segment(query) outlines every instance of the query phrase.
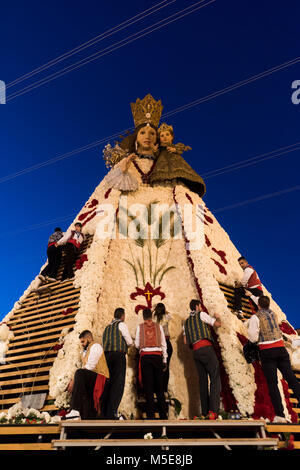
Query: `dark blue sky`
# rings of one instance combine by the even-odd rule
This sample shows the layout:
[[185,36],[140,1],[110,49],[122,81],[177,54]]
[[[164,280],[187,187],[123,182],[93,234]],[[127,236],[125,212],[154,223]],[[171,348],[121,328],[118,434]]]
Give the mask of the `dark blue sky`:
[[[1,163],[0,186],[2,229],[0,318],[7,313],[35,276],[45,260],[48,235],[57,224],[66,228],[106,173],[102,154],[103,144],[19,176],[14,175],[19,171],[62,155],[133,126],[129,103],[150,92],[156,99],[161,98],[166,113],[293,59],[299,57],[299,2],[291,0],[287,2],[260,0],[217,0],[190,14],[73,71],[15,98],[9,96],[53,73],[105,48],[175,13],[200,2],[177,0],[152,15],[43,72],[7,89],[7,104],[0,106],[1,134]],[[298,286],[299,282],[299,190],[228,209],[227,206],[294,187],[299,183],[300,154],[299,150],[260,163],[207,179],[206,203],[211,210],[224,209],[216,212],[216,216],[237,247],[257,270],[263,282],[295,327],[300,327]],[[171,116],[166,120],[174,126],[176,139],[189,145],[194,149],[185,156],[194,169],[201,174],[299,142],[300,107],[291,102],[291,83],[300,78],[300,66],[296,64]],[[29,0],[4,3],[1,7],[0,30],[1,58],[0,79],[8,85],[14,80],[160,2],[156,0],[124,1],[60,1],[42,2]]]

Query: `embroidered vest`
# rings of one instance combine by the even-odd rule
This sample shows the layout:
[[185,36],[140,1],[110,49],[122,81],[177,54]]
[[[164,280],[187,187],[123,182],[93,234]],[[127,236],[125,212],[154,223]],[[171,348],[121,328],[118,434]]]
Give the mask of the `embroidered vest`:
[[[102,353],[98,361],[98,362],[95,367],[94,372],[97,372],[95,373],[103,375],[107,378],[109,378],[109,372],[108,367],[106,361],[105,355],[103,354]],[[89,345],[86,353],[82,360],[82,365],[85,366],[88,360],[88,359],[90,352],[91,347],[93,344],[97,344],[95,342],[91,342]]]
[[140,325],[140,339],[139,343],[140,345],[140,349],[157,347],[161,349],[161,333],[159,324],[156,323],[151,320],[151,322],[147,321]]
[[261,288],[262,286],[261,282],[256,272],[253,267],[249,265],[248,267],[254,270],[254,271],[250,277],[247,283],[246,287],[251,288]]
[[117,351],[127,353],[128,348],[125,340],[119,328],[120,320],[115,320],[108,325],[105,329],[103,333],[103,345],[104,351]]
[[192,344],[200,340],[207,339],[213,342],[213,339],[210,326],[206,323],[201,320],[200,316],[200,312],[196,312],[195,314],[191,314],[187,319],[185,323],[185,333],[188,344]]
[[260,326],[260,330],[258,342],[273,341],[277,341],[282,339],[282,334],[278,324],[277,319],[273,312],[269,309],[262,309],[255,313],[259,320]]

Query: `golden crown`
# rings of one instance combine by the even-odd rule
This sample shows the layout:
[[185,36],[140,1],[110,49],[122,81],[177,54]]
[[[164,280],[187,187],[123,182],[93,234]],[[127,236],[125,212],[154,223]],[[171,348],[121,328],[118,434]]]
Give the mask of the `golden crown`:
[[158,133],[160,133],[164,131],[168,131],[172,133],[174,133],[173,128],[173,126],[171,125],[165,124],[167,123],[162,123],[158,130]]
[[149,124],[147,123],[154,125],[157,129],[163,108],[161,100],[157,101],[153,98],[151,94],[147,94],[142,100],[138,98],[135,103],[131,103],[131,108],[133,116],[135,127],[137,127],[142,124]]

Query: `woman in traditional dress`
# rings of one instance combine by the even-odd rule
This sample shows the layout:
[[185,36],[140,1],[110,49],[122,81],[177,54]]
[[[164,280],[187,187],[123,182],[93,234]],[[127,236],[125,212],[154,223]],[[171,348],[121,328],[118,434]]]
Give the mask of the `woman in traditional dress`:
[[170,362],[173,351],[173,348],[170,339],[169,322],[172,316],[167,312],[163,303],[158,303],[155,308],[153,313],[153,317],[156,321],[156,322],[162,326],[164,332],[167,345],[167,355],[168,353],[167,362],[167,367],[164,373],[164,389],[165,395],[168,395],[169,371]]

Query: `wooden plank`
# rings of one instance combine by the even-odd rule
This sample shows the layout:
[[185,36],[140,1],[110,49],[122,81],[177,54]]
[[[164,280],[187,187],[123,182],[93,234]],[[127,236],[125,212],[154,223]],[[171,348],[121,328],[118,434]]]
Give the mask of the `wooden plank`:
[[[38,386],[34,386],[17,388],[13,389],[5,390],[0,390],[0,397],[5,397],[8,395],[16,395],[18,394],[19,396],[23,394],[28,392],[32,393],[38,391],[48,391],[49,387],[48,382],[46,385]],[[0,403],[2,402],[0,399]]]
[[65,287],[61,286],[61,289],[53,290],[52,293],[44,297],[41,295],[39,299],[35,296],[32,300],[24,301],[23,302],[21,307],[15,311],[14,315],[19,317],[29,314],[32,309],[38,305],[42,307],[54,301],[57,302],[63,298],[68,298],[72,296],[80,296],[80,289],[73,286],[69,286]]
[[20,363],[11,364],[1,365],[0,367],[0,371],[17,368],[19,371],[23,367],[31,366],[37,364],[43,364],[50,363],[52,364],[54,360],[53,356],[52,358],[47,358],[39,360],[22,362]]
[[[46,306],[54,302],[61,301],[64,297],[69,298],[73,296],[79,297],[80,293],[79,289],[75,289],[74,287],[70,286],[70,287],[53,292],[51,295],[47,294],[47,299],[40,296],[40,300],[36,295],[30,303],[24,307],[21,307],[14,312],[13,318],[22,317],[31,313],[36,307],[40,307],[41,309]],[[57,293],[65,293],[58,298],[56,298]]]
[[[1,408],[1,411],[6,411],[2,408],[4,408],[4,405],[8,405],[6,409],[8,409],[14,404],[19,402],[21,397],[19,396],[17,396],[13,398],[5,399],[5,398],[0,400]],[[50,397],[45,400],[53,400],[53,398],[50,398]]]
[[[20,397],[15,397],[17,398],[6,400],[2,400],[2,401],[7,403],[2,404],[1,409],[2,411],[6,411],[14,404],[20,401]],[[39,411],[57,411],[58,409],[55,405],[51,404],[52,405],[47,405],[47,404]],[[7,406],[7,407],[5,406],[6,404]],[[51,400],[53,400],[52,398]]]
[[23,451],[26,450],[39,450],[37,451],[46,450],[53,450],[51,443],[23,443],[21,444],[0,444],[0,451],[3,450]]
[[300,425],[298,424],[267,424],[266,427],[266,431],[271,433],[276,432],[298,433],[300,432]]
[[[27,332],[22,335],[17,336],[14,341],[16,341],[27,337],[31,339],[31,338],[35,337],[39,337],[43,338],[48,332],[49,331],[41,330],[43,331],[33,332],[29,333]],[[58,328],[51,328],[51,333],[58,331],[60,335],[62,329],[61,327],[56,327]],[[71,329],[73,325],[70,325],[70,327]],[[0,369],[1,371],[1,367],[0,365]]]
[[34,434],[59,434],[59,426],[55,424],[54,426],[53,424],[37,425],[33,424],[19,425],[12,426],[7,424],[2,424],[0,427],[0,435],[2,435],[27,434],[31,435]]
[[[45,375],[47,376],[38,376],[28,377],[20,379],[16,379],[7,381],[1,381],[1,387],[5,385],[11,385],[21,383],[21,384],[25,383],[45,381],[49,381],[49,375]],[[1,393],[5,394],[5,390],[0,390],[0,395]]]
[[79,300],[79,293],[74,294],[72,291],[69,296],[64,295],[66,294],[62,295],[60,299],[53,299],[52,297],[52,301],[46,302],[44,304],[38,303],[40,304],[35,304],[29,312],[23,313],[19,315],[13,315],[13,316],[10,321],[9,319],[9,324],[11,325],[23,319],[26,320],[30,320],[30,318],[35,315],[34,314],[37,309],[40,313],[42,308],[49,305],[49,309],[44,309],[45,313],[43,313],[43,316],[46,316],[47,312],[51,307],[51,306],[55,307],[55,306],[59,305],[57,301],[64,302],[71,300]]
[[74,308],[73,312],[68,314],[69,315],[63,315],[60,311],[58,315],[53,315],[48,318],[43,320],[43,319],[38,318],[38,313],[36,316],[37,319],[28,323],[19,322],[19,323],[17,327],[13,329],[14,335],[15,335],[25,330],[31,330],[33,326],[39,326],[39,325],[46,327],[55,323],[55,320],[64,319],[76,315],[76,311]]
[[23,319],[23,318],[19,319],[15,322],[14,323],[8,322],[7,323],[11,330],[15,332],[16,331],[24,325],[26,326],[32,324],[32,319],[34,318],[41,317],[41,318],[49,316],[51,318],[50,316],[62,311],[66,309],[65,308],[73,306],[76,308],[78,304],[79,300],[79,298],[77,299],[73,299],[67,302],[64,302],[60,304],[54,304],[49,307],[45,313],[44,309],[40,310],[35,308],[34,315],[32,315],[28,318]]
[[[72,314],[65,316],[62,315],[62,318],[64,318],[64,320],[58,321],[51,323],[51,325],[36,325],[26,329],[27,332],[32,331],[39,330],[37,329],[43,330],[41,329],[49,328],[50,330],[49,326],[63,325],[68,324],[71,322],[74,324],[74,315],[72,312]],[[15,334],[18,333],[17,331]]]
[[[26,328],[27,330],[28,326],[30,326],[39,323],[43,323],[43,322],[40,318],[40,313],[38,310],[33,317],[35,320],[30,319],[27,321],[28,320],[23,321],[25,320],[18,321],[16,324],[10,325],[8,321],[9,326],[12,331],[17,334],[18,330]],[[46,323],[51,320],[58,318],[59,318],[63,315],[61,313],[65,308],[73,306],[75,311],[78,304],[78,301],[69,301],[71,302],[67,302],[67,304],[63,304],[63,307],[58,308],[52,310],[47,313],[48,319],[48,320],[44,319]],[[73,315],[74,313],[70,314]]]
[[121,447],[132,446],[150,447],[157,446],[216,446],[277,446],[278,440],[273,438],[212,438],[168,439],[129,439],[77,439],[55,440],[52,441],[53,447],[88,447],[107,446],[114,447],[123,446]]
[[54,334],[49,336],[43,336],[39,338],[31,339],[32,338],[25,340],[27,341],[22,341],[18,342],[12,341],[9,343],[9,349],[10,351],[14,349],[15,351],[19,350],[17,348],[22,345],[27,344],[32,344],[51,339],[53,340],[56,339],[58,340],[60,336],[60,333],[58,332]]
[[52,342],[50,343],[42,344],[34,346],[29,345],[28,347],[21,348],[17,349],[13,349],[12,351],[9,350],[6,354],[6,358],[10,359],[9,358],[10,353],[11,354],[15,354],[15,353],[38,350],[43,350],[50,349],[58,342]]
[[57,355],[57,351],[50,350],[45,353],[44,355],[44,351],[36,353],[29,354],[23,355],[18,356],[20,355],[10,357],[9,360],[10,362],[16,360],[33,358],[34,357],[41,357],[41,360],[45,359],[46,355],[56,356]]
[[0,435],[17,435],[21,434],[26,435],[55,434],[59,434],[59,425],[33,425],[27,424],[29,425],[17,425],[13,426],[9,425],[0,425]]
[[18,375],[34,373],[38,371],[38,372],[42,372],[49,371],[51,368],[51,366],[47,367],[41,367],[33,369],[27,369],[20,371],[21,370],[5,373],[1,373],[0,377],[0,381],[3,377],[17,376]]

